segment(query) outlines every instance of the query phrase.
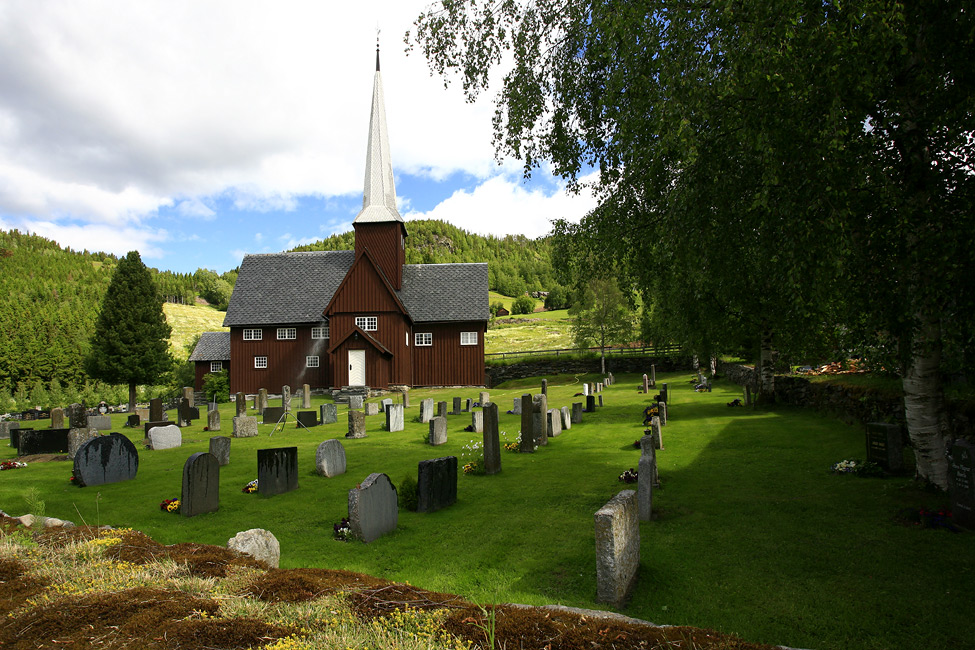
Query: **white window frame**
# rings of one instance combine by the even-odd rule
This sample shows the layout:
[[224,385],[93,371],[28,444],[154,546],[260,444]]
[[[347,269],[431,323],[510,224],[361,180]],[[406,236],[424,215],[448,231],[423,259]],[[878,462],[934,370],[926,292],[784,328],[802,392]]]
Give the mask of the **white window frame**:
[[414,342],[416,346],[432,346],[433,337],[431,332],[415,332],[415,338]]
[[297,337],[297,328],[293,327],[278,327],[277,330],[277,340],[295,340]]
[[378,328],[378,317],[374,316],[357,316],[355,319],[355,325],[364,331],[376,331]]
[[247,341],[251,340],[256,341],[262,340],[263,336],[263,330],[259,328],[244,328],[243,331],[243,340]]
[[211,361],[210,370],[211,373],[220,373],[223,369],[222,365],[222,361]]
[[460,345],[465,346],[474,346],[478,345],[478,332],[474,331],[475,332],[460,332]]
[[314,340],[326,340],[330,338],[330,329],[329,324],[324,324],[324,325],[311,328],[311,338]]
[[311,368],[320,368],[320,360],[319,356],[306,356],[306,367]]
[[268,365],[268,356],[254,356],[254,369],[267,369]]

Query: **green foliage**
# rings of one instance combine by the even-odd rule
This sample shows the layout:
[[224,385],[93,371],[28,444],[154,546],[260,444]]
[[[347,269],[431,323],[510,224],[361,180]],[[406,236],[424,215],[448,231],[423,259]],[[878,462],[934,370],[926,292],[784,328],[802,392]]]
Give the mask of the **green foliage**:
[[534,312],[536,305],[535,300],[529,296],[525,295],[522,295],[516,298],[512,306],[511,312],[513,315],[520,314],[530,314]]
[[[211,402],[215,401],[219,403],[229,402],[230,389],[229,388],[229,372],[225,369],[217,373],[209,373],[205,375],[202,388],[207,400]],[[190,386],[194,383],[184,384]]]
[[111,383],[128,383],[130,392],[130,402],[134,401],[135,385],[150,383],[172,368],[172,360],[168,347],[168,338],[171,332],[162,310],[162,303],[150,273],[142,262],[138,252],[133,251],[120,261],[107,291],[95,326],[89,354],[84,364],[90,376]]
[[412,474],[406,474],[397,487],[398,504],[401,509],[416,512],[418,505],[418,487],[417,480]]
[[549,289],[549,293],[544,302],[545,310],[556,310],[567,309],[572,306],[571,293],[567,288],[561,285],[554,285]]
[[616,282],[611,278],[597,277],[581,287],[575,304],[568,314],[572,317],[572,330],[577,347],[595,346],[601,348],[604,356],[606,347],[630,342],[632,338],[634,316]]
[[494,301],[490,303],[489,310],[492,317],[497,317],[499,310],[504,308],[504,303],[500,301]]

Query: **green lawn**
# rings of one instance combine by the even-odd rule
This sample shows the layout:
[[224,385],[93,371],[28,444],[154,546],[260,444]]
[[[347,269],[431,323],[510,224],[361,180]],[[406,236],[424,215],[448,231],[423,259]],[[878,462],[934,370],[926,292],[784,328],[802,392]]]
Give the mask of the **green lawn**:
[[170,346],[175,356],[181,359],[186,359],[185,345],[197,334],[210,331],[229,331],[229,328],[222,327],[226,313],[205,305],[182,305],[171,303],[164,303],[163,308],[167,321],[173,329],[170,338]]
[[[712,394],[693,393],[686,374],[657,375],[671,384],[670,421],[663,431],[664,447],[658,454],[662,488],[655,493],[656,521],[641,524],[641,567],[636,589],[626,614],[663,624],[694,625],[736,634],[748,640],[809,648],[964,648],[975,635],[975,560],[971,535],[901,526],[893,518],[900,507],[944,506],[945,496],[917,488],[909,478],[860,478],[829,474],[831,463],[864,455],[863,429],[796,408],[756,411],[725,406],[740,390],[720,381]],[[503,471],[498,476],[460,476],[457,505],[431,515],[400,511],[398,531],[367,545],[332,541],[331,526],[347,514],[347,492],[371,472],[386,472],[396,485],[424,459],[456,454],[463,465],[463,446],[478,436],[462,431],[470,416],[449,416],[448,444],[434,449],[424,443],[427,426],[413,422],[421,398],[477,397],[477,389],[413,391],[405,432],[382,432],[381,416],[367,418],[368,438],[344,441],[344,407],[340,407],[340,424],[298,431],[293,424],[269,437],[271,426],[261,426],[259,438],[233,440],[230,465],[221,469],[221,510],[189,519],[159,511],[158,502],[180,494],[182,464],[191,453],[208,449],[201,422],[184,430],[184,447],[174,450],[140,452],[139,476],[132,482],[82,489],[69,485],[70,463],[40,463],[0,474],[0,508],[13,515],[25,512],[27,487],[37,487],[51,516],[141,529],[162,543],[190,541],[223,545],[238,531],[260,526],[273,532],[281,542],[283,567],[314,566],[355,570],[488,602],[554,603],[596,608],[593,513],[621,489],[635,488],[616,481],[621,471],[637,465],[639,451],[631,445],[642,433],[640,413],[647,399],[636,391],[637,375],[624,375],[603,394],[607,405],[533,454],[502,453]],[[256,476],[256,449],[276,446],[298,446],[300,489],[270,498],[242,494],[241,487]],[[330,480],[314,473],[315,448],[323,439],[343,438],[349,472]],[[549,376],[549,406],[570,405],[583,377]],[[539,385],[534,379],[489,392],[505,411],[516,396]],[[519,429],[520,416],[502,414],[501,427],[513,441]],[[220,407],[227,436],[232,406]],[[1,448],[0,459],[13,458],[13,449]]]

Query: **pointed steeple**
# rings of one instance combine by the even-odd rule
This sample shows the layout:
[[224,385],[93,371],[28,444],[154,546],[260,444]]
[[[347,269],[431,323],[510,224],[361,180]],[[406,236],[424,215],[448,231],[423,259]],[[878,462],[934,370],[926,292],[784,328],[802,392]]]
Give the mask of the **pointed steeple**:
[[363,206],[353,223],[404,222],[397,209],[392,166],[389,150],[388,136],[385,113],[383,89],[379,63],[379,49],[377,41],[376,63],[370,120],[365,176]]

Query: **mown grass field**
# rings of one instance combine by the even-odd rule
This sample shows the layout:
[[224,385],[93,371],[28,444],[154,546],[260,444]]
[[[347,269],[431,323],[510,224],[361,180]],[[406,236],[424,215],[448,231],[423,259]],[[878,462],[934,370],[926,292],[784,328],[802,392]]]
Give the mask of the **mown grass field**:
[[182,305],[171,303],[163,303],[163,310],[172,329],[172,333],[170,337],[170,347],[177,358],[185,359],[188,355],[184,347],[195,335],[210,331],[229,331],[229,328],[222,327],[226,313],[205,305]]
[[[945,495],[921,490],[909,477],[863,478],[828,473],[832,462],[863,456],[863,429],[801,409],[749,410],[724,405],[740,393],[735,386],[718,381],[714,393],[693,393],[686,374],[659,375],[671,385],[670,419],[658,457],[662,487],[654,494],[656,520],[641,524],[641,566],[635,593],[624,613],[663,624],[693,625],[736,634],[748,640],[807,648],[964,648],[975,635],[975,563],[971,534],[904,526],[895,519],[900,508],[944,507]],[[481,601],[596,607],[593,513],[625,486],[616,479],[623,470],[636,466],[639,452],[631,444],[643,433],[640,414],[647,397],[637,393],[637,375],[624,375],[603,394],[606,405],[532,455],[504,452],[499,476],[459,476],[457,505],[430,515],[401,511],[397,531],[368,545],[333,541],[331,526],[347,514],[347,491],[373,472],[384,472],[397,484],[424,459],[456,454],[463,465],[466,444],[479,436],[464,431],[470,415],[449,416],[447,444],[434,448],[424,442],[427,426],[413,421],[421,398],[477,397],[477,389],[413,391],[405,432],[382,432],[379,417],[367,418],[367,439],[344,440],[346,408],[340,407],[340,423],[298,431],[292,422],[271,436],[271,425],[261,425],[258,438],[232,440],[231,464],[220,471],[221,510],[189,519],[158,510],[161,500],[180,496],[182,465],[191,453],[207,450],[209,435],[199,423],[185,429],[182,449],[140,452],[139,476],[131,482],[87,488],[69,485],[71,465],[64,462],[39,463],[0,474],[0,508],[15,516],[27,510],[27,488],[36,487],[50,516],[137,528],[165,544],[186,541],[223,545],[238,531],[256,527],[271,530],[281,542],[283,567],[311,566],[359,571]],[[296,445],[299,459],[299,490],[268,498],[240,491],[256,474],[256,449]],[[315,447],[327,438],[341,438],[348,458],[348,473],[328,480],[315,474]],[[555,407],[577,402],[581,377],[549,376],[549,405]],[[522,392],[537,391],[538,377],[491,390],[491,397],[506,410]],[[520,424],[519,416],[502,414],[501,427],[513,441]],[[233,406],[221,406],[226,436]],[[0,459],[13,458],[13,450],[3,446]]]

